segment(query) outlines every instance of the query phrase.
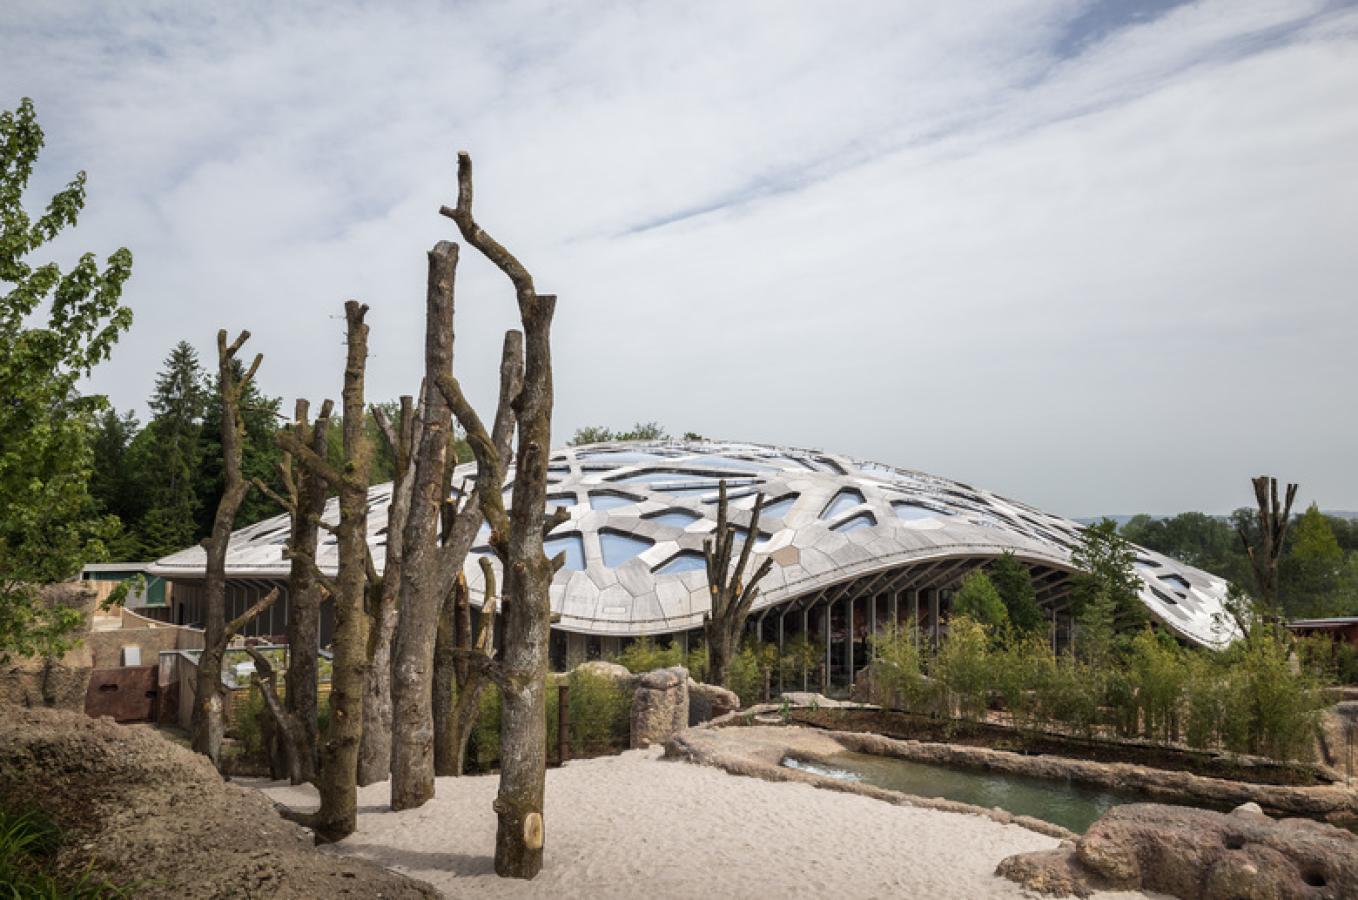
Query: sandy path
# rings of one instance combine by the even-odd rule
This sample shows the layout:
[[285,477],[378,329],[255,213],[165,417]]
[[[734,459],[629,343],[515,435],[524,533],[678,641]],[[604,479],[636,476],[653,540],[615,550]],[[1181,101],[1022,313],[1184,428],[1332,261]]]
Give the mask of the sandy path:
[[[335,848],[428,881],[450,896],[487,898],[540,896],[607,898],[862,897],[979,898],[1031,896],[992,873],[999,860],[1013,853],[1055,847],[1058,841],[1013,825],[1001,825],[978,816],[896,806],[873,799],[792,783],[772,783],[660,757],[658,748],[575,762],[547,773],[547,848],[544,870],[532,883],[499,879],[493,873],[495,776],[438,779],[436,798],[420,809],[390,813],[386,783],[361,788],[359,830]],[[270,798],[301,808],[315,806],[312,787],[256,782]],[[1106,894],[1108,898],[1142,895]]]

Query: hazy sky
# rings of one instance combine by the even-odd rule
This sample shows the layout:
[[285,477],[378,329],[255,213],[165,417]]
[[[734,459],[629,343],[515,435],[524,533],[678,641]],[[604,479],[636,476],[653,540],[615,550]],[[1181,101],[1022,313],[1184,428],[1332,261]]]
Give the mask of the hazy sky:
[[[415,392],[421,365],[426,248],[456,231],[436,210],[455,196],[455,151],[474,154],[479,218],[533,270],[540,290],[560,295],[554,334],[557,442],[582,425],[658,420],[674,431],[831,449],[954,477],[1063,513],[1225,511],[1250,501],[1248,476],[1267,471],[1301,481],[1303,500],[1358,509],[1358,416],[1354,415],[1358,264],[1358,7],[1308,0],[1168,2],[804,3],[562,3],[72,4],[7,0],[0,15],[0,103],[33,96],[49,141],[30,201],[41,202],[79,167],[90,173],[89,203],[79,232],[59,250],[131,248],[136,262],[126,295],[137,322],[93,380],[119,407],[143,410],[155,370],[175,340],[188,339],[209,359],[218,327],[252,329],[268,393],[338,397],[344,298],[371,304],[370,397]],[[478,400],[489,404],[502,330],[515,322],[508,282],[469,250],[459,272],[456,370]]]

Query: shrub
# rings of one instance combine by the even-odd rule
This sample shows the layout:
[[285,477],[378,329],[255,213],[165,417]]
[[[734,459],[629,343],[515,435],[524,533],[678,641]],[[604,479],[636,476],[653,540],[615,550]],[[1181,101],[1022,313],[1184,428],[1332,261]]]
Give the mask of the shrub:
[[625,688],[610,678],[577,669],[569,675],[570,736],[572,752],[578,754],[597,754],[627,747],[630,728],[631,696]]
[[792,685],[794,689],[801,689],[804,675],[808,684],[816,683],[816,675],[824,659],[824,647],[821,643],[811,640],[804,634],[800,634],[785,642],[782,654],[778,662],[780,675],[785,685]]
[[131,897],[136,886],[120,887],[108,881],[96,878],[89,867],[71,876],[60,877],[51,871],[55,857],[63,842],[63,834],[58,825],[46,814],[35,810],[18,811],[0,807],[0,893],[7,897],[41,899],[73,898],[77,900]]
[[1009,626],[1009,618],[1005,605],[997,589],[985,572],[977,569],[965,576],[957,593],[952,600],[952,616],[968,618],[990,628],[992,635],[997,635]]
[[467,766],[481,772],[492,770],[498,763],[501,706],[499,690],[490,686],[481,694],[479,717],[470,737],[467,758]]
[[690,650],[685,659],[685,663],[690,675],[695,681],[702,682],[706,680],[709,670],[708,654],[704,644],[699,643],[696,647]]
[[940,694],[936,684],[923,674],[921,650],[914,644],[912,624],[908,622],[900,626],[890,625],[878,630],[869,641],[872,658],[872,701],[884,707],[900,709],[913,713],[935,715],[941,711]]
[[650,637],[642,637],[632,642],[618,655],[612,661],[624,666],[631,672],[636,674],[683,664],[685,660],[680,644],[674,643],[667,647],[659,647]]
[[1054,678],[1057,662],[1046,641],[1038,636],[1013,640],[992,657],[992,687],[999,693],[1017,728],[1028,729],[1039,724],[1041,709],[1039,700],[1042,687]]
[[989,657],[990,636],[982,624],[965,616],[954,616],[949,622],[948,635],[935,660],[934,674],[946,686],[950,704],[965,721],[977,721],[983,718],[986,710],[991,680],[991,669]]
[[743,708],[765,700],[772,675],[778,664],[777,646],[750,639],[743,644],[740,650],[731,661],[729,672],[730,683],[729,688],[739,696]]
[[1133,639],[1127,665],[1136,694],[1136,709],[1140,716],[1142,735],[1150,740],[1177,741],[1179,736],[1179,718],[1187,688],[1188,670],[1183,657],[1184,652],[1170,637],[1144,630]]

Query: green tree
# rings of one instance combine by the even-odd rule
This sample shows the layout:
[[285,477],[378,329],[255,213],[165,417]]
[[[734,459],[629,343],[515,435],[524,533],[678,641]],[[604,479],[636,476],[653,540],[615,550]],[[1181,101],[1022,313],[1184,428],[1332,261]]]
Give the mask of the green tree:
[[132,462],[132,445],[140,430],[138,421],[131,411],[120,415],[115,409],[105,409],[96,422],[92,436],[93,461],[89,489],[98,514],[117,516],[120,524],[117,534],[109,540],[108,549],[112,559],[129,560],[140,557],[140,543],[136,526],[146,512],[145,495]]
[[154,389],[148,403],[153,415],[141,439],[133,443],[133,464],[140,474],[149,509],[138,524],[143,554],[151,559],[191,546],[205,531],[197,518],[201,503],[197,483],[204,465],[204,417],[208,403],[204,373],[194,348],[185,341],[179,341],[172,349],[156,378]]
[[1341,613],[1354,599],[1343,594],[1353,586],[1347,584],[1345,555],[1336,538],[1329,521],[1313,503],[1298,519],[1290,532],[1290,547],[1280,566],[1280,591],[1283,608],[1288,616],[1319,616]]
[[1140,599],[1141,581],[1135,571],[1135,554],[1129,543],[1119,534],[1116,522],[1106,518],[1099,523],[1082,529],[1079,543],[1072,552],[1072,561],[1079,571],[1073,578],[1073,595],[1077,615],[1095,601],[1103,598],[1111,610],[1116,631],[1136,628],[1147,621],[1146,609]]
[[952,598],[951,618],[966,617],[989,628],[993,635],[1008,625],[1009,620],[1005,605],[995,586],[983,570],[976,569],[965,576],[958,591]]
[[0,378],[5,400],[0,405],[0,655],[62,652],[80,617],[71,611],[45,608],[38,598],[37,585],[74,576],[84,562],[104,556],[104,542],[116,528],[116,519],[97,516],[88,488],[93,458],[91,437],[95,419],[107,405],[105,398],[79,394],[76,383],[109,355],[118,338],[131,325],[132,313],[118,302],[132,266],[131,252],[122,247],[109,256],[102,270],[92,253],[86,253],[65,273],[55,261],[36,265],[26,259],[76,221],[85,201],[85,174],[80,171],[35,220],[24,208],[23,197],[44,140],[31,100],[24,98],[16,110],[0,113],[0,306]]
[[989,576],[1004,605],[1009,622],[1021,637],[1046,629],[1047,619],[1036,598],[1036,592],[1028,567],[1019,561],[1012,552],[1007,551],[992,565]]
[[[634,423],[630,430],[615,431],[605,426],[586,426],[578,429],[568,443],[571,446],[576,446],[613,441],[659,441],[668,440],[670,436],[665,428],[656,421]],[[686,433],[686,439],[692,433]]]

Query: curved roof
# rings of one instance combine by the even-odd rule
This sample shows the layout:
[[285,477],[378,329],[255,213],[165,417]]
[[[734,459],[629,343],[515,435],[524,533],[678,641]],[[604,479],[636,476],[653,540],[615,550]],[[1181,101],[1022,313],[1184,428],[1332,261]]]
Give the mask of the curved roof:
[[[755,444],[700,441],[597,443],[553,451],[549,467],[549,506],[567,506],[571,517],[548,536],[548,554],[566,553],[566,564],[552,584],[553,611],[560,614],[559,628],[586,633],[630,635],[668,633],[700,626],[708,601],[701,543],[714,529],[718,480],[726,478],[734,525],[747,525],[757,491],[767,495],[754,556],[771,555],[775,563],[762,583],[756,612],[865,576],[955,559],[988,559],[1009,550],[1032,565],[1068,573],[1081,525],[971,486],[927,474],[828,453]],[[1223,645],[1236,636],[1220,614],[1227,587],[1222,579],[1137,547],[1142,600],[1156,619],[1196,644]],[[281,554],[288,535],[287,517],[281,516],[236,531],[227,558],[228,575],[239,577],[285,577],[289,566]],[[376,564],[381,567],[390,483],[372,488],[369,533]],[[164,576],[201,576],[205,558],[202,548],[190,548],[158,561],[153,571]],[[324,535],[317,562],[331,571],[337,562],[334,538]],[[482,576],[470,556],[466,570],[474,597],[479,596]],[[473,464],[458,468],[454,484],[473,476]],[[325,516],[330,521],[339,513],[332,499]]]

